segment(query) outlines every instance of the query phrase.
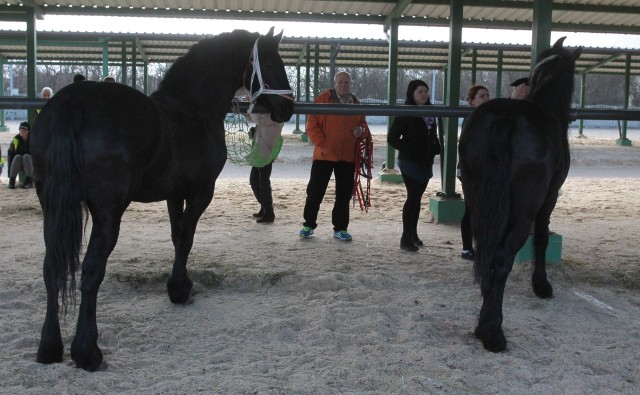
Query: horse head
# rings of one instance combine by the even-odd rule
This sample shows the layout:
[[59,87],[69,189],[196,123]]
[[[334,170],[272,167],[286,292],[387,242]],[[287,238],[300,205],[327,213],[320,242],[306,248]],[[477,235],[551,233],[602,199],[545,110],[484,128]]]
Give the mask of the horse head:
[[550,48],[542,52],[537,59],[537,62],[530,75],[529,80],[531,88],[529,99],[546,107],[556,114],[561,119],[568,119],[574,84],[575,63],[582,51],[581,46],[572,52],[563,47],[563,43],[566,37],[562,37]]
[[293,114],[293,95],[283,61],[279,54],[278,49],[283,33],[274,36],[272,27],[267,35],[258,37],[254,45],[251,57],[252,73],[245,73],[243,84],[250,91],[252,104],[256,102],[262,105],[270,111],[272,120],[276,122],[287,122]]

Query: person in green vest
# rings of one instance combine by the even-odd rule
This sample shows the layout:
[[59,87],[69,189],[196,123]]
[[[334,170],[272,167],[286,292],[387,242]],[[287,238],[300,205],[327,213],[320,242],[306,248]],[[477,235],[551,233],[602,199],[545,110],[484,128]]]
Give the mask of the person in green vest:
[[22,122],[19,126],[19,132],[12,140],[8,149],[7,158],[9,166],[8,170],[9,178],[9,189],[15,189],[16,178],[21,171],[24,171],[25,178],[21,188],[31,188],[33,185],[32,177],[33,173],[33,168],[29,142],[30,124],[27,122]]

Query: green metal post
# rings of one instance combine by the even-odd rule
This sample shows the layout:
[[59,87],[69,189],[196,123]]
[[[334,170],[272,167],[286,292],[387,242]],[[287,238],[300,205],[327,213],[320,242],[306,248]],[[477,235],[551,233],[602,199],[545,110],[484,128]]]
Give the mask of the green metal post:
[[[626,54],[625,76],[624,99],[624,109],[628,110],[629,106],[630,88],[631,62],[631,54]],[[632,146],[632,141],[627,138],[627,122],[626,120],[622,122],[620,133],[620,138],[616,142],[617,145],[626,146]]]
[[534,0],[533,7],[532,45],[531,48],[531,71],[534,67],[539,54],[550,47],[550,40],[552,25],[552,16],[553,0]]
[[131,60],[132,64],[131,75],[131,86],[135,89],[137,89],[137,52],[136,43],[134,39],[132,42],[131,40],[132,55]]
[[[453,117],[445,119],[445,131],[443,152],[441,164],[444,168],[442,183],[442,191],[435,197],[431,197],[429,201],[429,208],[436,222],[443,223],[453,223],[460,222],[464,212],[464,202],[455,191],[458,127],[458,117]],[[450,0],[450,31],[447,78],[447,94],[445,98],[445,106],[459,106],[460,79],[462,50],[462,36],[463,0]]]
[[121,44],[121,83],[126,85],[127,81],[127,67],[126,58],[127,50],[126,41],[122,41]]
[[[4,75],[4,69],[5,57],[0,55],[0,93],[5,96]],[[6,126],[5,121],[5,111],[4,109],[0,109],[0,132],[6,132],[10,129]]]
[[497,66],[496,75],[496,86],[494,95],[497,99],[498,98],[502,97],[502,80],[503,58],[504,58],[502,49],[501,48],[498,52]]
[[[300,62],[298,62],[296,66],[296,98],[300,99],[301,93],[301,75]],[[302,132],[300,128],[300,114],[296,114],[296,126],[294,132],[293,130],[293,134],[301,134]]]
[[148,63],[146,60],[144,63],[143,70],[144,74],[143,75],[143,92],[146,96],[148,93]]
[[336,70],[336,61],[337,55],[339,51],[339,47],[334,44],[331,45],[330,56],[330,62],[329,69],[330,67],[329,80],[333,81],[335,76]]
[[108,55],[108,40],[105,40],[103,44],[102,51],[102,79],[103,79],[108,76],[109,69],[108,68],[108,60],[109,62]]
[[[461,65],[463,4],[462,0],[451,0],[450,29],[450,37],[449,42],[450,48],[448,56],[447,96],[445,99],[445,105],[450,106],[459,106],[460,79]],[[447,118],[447,125],[445,133],[444,162],[444,169],[443,191],[446,197],[451,197],[455,196],[455,184],[457,149],[458,127],[458,118]]]
[[[393,17],[389,22],[388,38],[389,44],[388,83],[387,96],[389,105],[396,105],[397,93],[398,69],[397,65],[398,59],[398,34],[399,20]],[[394,169],[395,165],[395,149],[388,145],[387,149],[386,166],[387,170],[380,174],[380,181],[395,182],[399,183],[403,181],[401,175]],[[389,116],[388,119],[388,129],[392,125],[394,117]]]
[[[320,53],[319,44],[316,44],[315,47],[314,71],[314,85],[313,89],[314,93],[314,98],[318,96],[319,92],[319,83],[318,79],[319,75],[319,63]],[[331,84],[334,81],[330,81]]]
[[[311,93],[311,58],[309,48],[309,44],[305,43],[306,60],[306,64],[305,66],[306,70],[305,83],[305,101],[309,102],[311,101],[310,97]],[[308,142],[308,136],[306,133],[306,124],[305,126],[305,131],[300,136],[300,141]],[[315,56],[317,57],[317,45],[316,50]],[[305,119],[309,115],[305,115]],[[315,77],[317,79],[317,73]]]
[[477,82],[477,49],[473,47],[472,54],[472,60],[471,81],[471,85],[475,85]]
[[[36,98],[37,74],[36,62],[37,56],[36,52],[37,50],[37,39],[35,11],[32,7],[26,7],[26,35],[27,57],[27,97],[32,98]],[[35,109],[28,109],[28,119],[30,123],[33,123],[37,114]]]
[[[584,109],[586,102],[586,81],[587,73],[583,73],[581,74],[580,83],[580,109]],[[583,130],[584,132],[584,120],[580,118],[579,123],[579,130],[578,137],[584,137]]]

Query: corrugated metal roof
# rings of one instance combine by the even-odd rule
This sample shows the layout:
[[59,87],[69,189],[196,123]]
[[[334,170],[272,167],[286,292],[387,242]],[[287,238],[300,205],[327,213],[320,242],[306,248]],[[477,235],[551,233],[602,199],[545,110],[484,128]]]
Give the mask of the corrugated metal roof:
[[[36,5],[38,14],[82,14],[136,16],[164,16],[208,18],[262,19],[288,21],[320,21],[370,23],[382,24],[391,13],[399,14],[401,24],[432,26],[448,26],[449,10],[449,0],[415,0],[402,9],[396,11],[397,1],[376,0],[362,1],[358,0],[344,1],[316,0],[107,0],[31,0],[25,3]],[[553,0],[552,29],[556,31],[621,32],[636,34],[640,31],[640,0]],[[491,28],[502,27],[531,28],[533,0],[511,0],[497,1],[467,0],[463,13],[465,26]],[[4,0],[0,12],[24,9],[22,0]]]
[[[118,65],[121,61],[122,41],[127,43],[127,58],[131,58],[133,41],[137,43],[136,48],[137,60],[142,63],[143,55],[149,63],[167,63],[186,53],[202,36],[192,35],[161,35],[155,34],[38,32],[38,60],[40,64],[63,62],[75,63],[88,62],[101,62],[103,45],[107,45],[109,61]],[[332,46],[337,49],[336,66],[341,67],[388,67],[388,42],[383,40],[340,39],[297,37],[285,37],[280,46],[280,52],[285,64],[292,66],[299,62],[304,46],[308,45],[312,66],[315,62],[315,48],[318,47],[320,67],[329,67]],[[530,47],[526,45],[517,45],[466,43],[461,46],[464,54],[461,67],[465,70],[472,69],[474,50],[476,55],[476,69],[481,70],[497,70],[499,50],[503,52],[503,71],[528,72],[530,67]],[[607,73],[624,74],[626,66],[626,55],[630,56],[631,74],[640,75],[640,50],[630,50],[595,48],[585,48],[577,63],[577,72],[593,69],[593,73]],[[429,41],[399,41],[398,66],[402,68],[437,70],[446,68],[448,57],[448,43]],[[26,46],[23,32],[3,32],[0,36],[0,54],[9,63],[26,62]],[[306,64],[305,58],[301,66]]]

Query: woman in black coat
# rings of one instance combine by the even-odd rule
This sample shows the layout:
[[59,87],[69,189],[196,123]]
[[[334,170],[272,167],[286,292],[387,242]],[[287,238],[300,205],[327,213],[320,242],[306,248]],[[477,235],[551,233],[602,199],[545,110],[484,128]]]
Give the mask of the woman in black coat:
[[[398,166],[401,172],[407,192],[407,197],[403,207],[403,232],[400,243],[401,249],[409,251],[418,251],[419,247],[424,245],[417,234],[417,226],[420,214],[421,200],[430,179],[433,175],[432,168],[435,156],[441,153],[441,148],[438,138],[438,130],[442,131],[442,119],[428,116],[418,117],[396,117],[393,122],[389,131],[387,139],[388,144],[398,151]],[[410,105],[430,105],[428,84],[421,80],[414,80],[409,83],[407,88],[405,104]]]

